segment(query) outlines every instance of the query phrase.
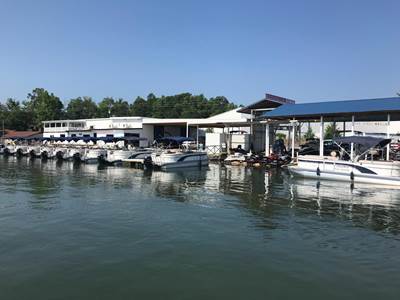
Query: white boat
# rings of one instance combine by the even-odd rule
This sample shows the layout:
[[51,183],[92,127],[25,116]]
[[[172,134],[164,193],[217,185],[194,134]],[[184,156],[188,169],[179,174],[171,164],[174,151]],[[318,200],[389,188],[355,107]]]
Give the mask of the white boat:
[[69,148],[65,153],[64,159],[69,160],[78,161],[82,161],[83,155],[84,157],[85,150],[81,148]]
[[15,148],[15,154],[18,156],[23,156],[28,155],[28,146],[26,145],[17,145]]
[[4,150],[4,154],[7,155],[15,155],[16,153],[16,145],[12,144],[9,144],[5,146]]
[[82,160],[86,163],[90,164],[91,163],[98,163],[100,159],[101,160],[104,159],[107,154],[107,150],[103,149],[89,148],[90,149],[85,149],[84,155],[82,156]]
[[107,153],[105,159],[106,162],[112,164],[119,163],[126,159],[145,159],[145,158],[150,156],[153,151],[152,149],[133,149],[131,150],[107,150]]
[[164,170],[171,169],[189,167],[201,167],[208,166],[209,162],[207,152],[199,151],[187,151],[177,150],[175,151],[165,150],[161,152],[153,152],[151,155],[151,161],[154,167],[158,167]]
[[56,147],[58,148],[54,148],[53,152],[54,154],[54,158],[59,159],[57,160],[67,159],[68,153],[68,149],[66,148],[60,147]]
[[241,163],[246,161],[248,156],[245,154],[240,152],[236,152],[233,154],[228,155],[224,161],[224,162],[228,164],[237,163]]
[[33,146],[28,146],[28,147],[27,151],[30,156],[33,157],[40,157],[41,153],[41,147],[38,145],[31,145]]
[[52,150],[51,148],[46,146],[42,146],[40,149],[40,156],[42,159],[46,159],[51,158],[52,154]]
[[[353,144],[356,149],[362,149],[353,159],[345,160],[338,157],[318,156],[313,155],[307,156],[298,156],[296,163],[287,166],[289,170],[292,174],[312,178],[336,180],[365,183],[381,184],[399,186],[400,184],[400,162],[396,161],[370,160],[360,158],[366,157],[371,154],[371,149],[382,149],[390,143],[390,139],[386,139],[362,136],[357,136],[353,137],[348,137],[336,138],[335,142],[340,146],[345,143],[349,144]],[[341,147],[346,153],[348,158],[349,154]]]

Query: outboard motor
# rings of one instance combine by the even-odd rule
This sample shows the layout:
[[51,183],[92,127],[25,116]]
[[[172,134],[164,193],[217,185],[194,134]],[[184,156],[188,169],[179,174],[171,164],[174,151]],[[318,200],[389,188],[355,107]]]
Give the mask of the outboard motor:
[[43,151],[40,155],[42,160],[47,160],[48,158],[48,152],[47,151]]
[[16,157],[21,158],[23,156],[22,149],[20,148],[18,149],[17,149],[16,153]]
[[81,162],[81,157],[80,153],[76,152],[78,153],[74,153],[72,159],[74,162],[79,163]]
[[10,155],[10,151],[8,147],[5,147],[3,151],[3,153],[5,156],[9,156]]
[[57,150],[56,155],[57,160],[62,160],[63,158],[64,153],[62,151],[58,151]]
[[32,158],[35,158],[36,157],[35,152],[36,151],[32,150],[29,152],[29,156]]
[[144,159],[144,163],[143,161],[145,168],[149,169],[147,168],[152,168],[153,166],[153,164],[151,156],[149,155],[150,156],[146,156]]

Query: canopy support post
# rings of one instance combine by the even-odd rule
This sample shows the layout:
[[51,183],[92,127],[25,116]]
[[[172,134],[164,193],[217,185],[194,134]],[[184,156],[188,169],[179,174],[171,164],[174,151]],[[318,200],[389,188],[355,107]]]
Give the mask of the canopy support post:
[[291,154],[293,160],[295,156],[295,139],[296,125],[295,120],[293,117],[292,126],[292,137]]
[[302,125],[299,121],[298,126],[298,141],[300,147],[301,141],[302,133],[301,129]]
[[[387,117],[387,138],[390,138],[390,114],[388,114]],[[387,146],[386,153],[386,160],[389,161],[390,159],[390,142]]]
[[347,136],[346,135],[346,121],[343,121],[343,132],[342,130],[343,134],[343,137]]
[[[354,143],[351,143],[350,159],[352,162],[354,158]],[[352,136],[354,136],[354,129],[355,117],[356,116],[352,115],[351,131]]]
[[265,136],[265,156],[270,156],[270,127],[269,123],[266,123]]
[[186,123],[186,137],[189,137],[189,125],[190,124]]
[[324,156],[324,119],[322,115],[320,118],[320,143],[319,156],[322,157]]

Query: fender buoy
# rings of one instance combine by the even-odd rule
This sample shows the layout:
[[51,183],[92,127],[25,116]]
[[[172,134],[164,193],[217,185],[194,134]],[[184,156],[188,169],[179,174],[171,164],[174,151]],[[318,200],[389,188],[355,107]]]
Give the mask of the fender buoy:
[[350,174],[350,178],[353,182],[354,178],[354,174],[352,171]]
[[316,172],[317,176],[320,176],[320,170],[318,166]]

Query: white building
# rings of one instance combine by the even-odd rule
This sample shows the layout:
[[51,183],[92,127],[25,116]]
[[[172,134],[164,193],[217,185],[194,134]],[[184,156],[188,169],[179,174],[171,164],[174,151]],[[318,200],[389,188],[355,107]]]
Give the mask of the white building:
[[117,117],[75,120],[56,120],[43,122],[44,128],[43,137],[132,137],[132,136],[144,139],[140,141],[140,147],[148,147],[156,138],[172,136],[189,136],[195,138],[199,138],[199,134],[204,136],[204,131],[198,130],[201,128],[235,128],[240,130],[249,126],[250,115],[238,112],[239,108],[230,111],[204,119],[164,119],[141,117]]

